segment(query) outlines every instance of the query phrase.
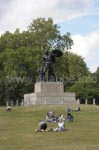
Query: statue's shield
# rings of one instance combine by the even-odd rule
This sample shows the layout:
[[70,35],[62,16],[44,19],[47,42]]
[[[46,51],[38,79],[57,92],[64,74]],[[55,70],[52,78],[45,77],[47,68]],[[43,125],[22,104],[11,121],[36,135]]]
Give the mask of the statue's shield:
[[62,51],[56,49],[52,51],[52,54],[56,57],[61,57],[63,55]]

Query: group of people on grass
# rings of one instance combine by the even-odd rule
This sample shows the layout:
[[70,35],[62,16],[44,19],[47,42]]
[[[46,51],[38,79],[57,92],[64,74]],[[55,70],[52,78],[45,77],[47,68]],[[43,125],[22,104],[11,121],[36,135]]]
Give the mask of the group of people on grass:
[[49,122],[60,122],[58,121],[66,122],[64,121],[69,122],[73,122],[74,120],[74,119],[73,115],[69,112],[67,112],[67,116],[65,118],[63,114],[61,114],[58,116],[54,116],[54,112],[48,112],[46,116],[46,121]]
[[[73,122],[74,121],[74,117],[71,113],[73,110],[67,109],[66,112],[67,110],[67,114],[65,118],[63,114],[58,115],[60,116],[55,116],[54,113],[54,111],[51,111],[47,112],[45,119],[45,121],[39,121],[39,128],[35,130],[38,131],[65,131],[66,130],[65,127],[65,123],[68,122]],[[47,122],[56,123],[57,123],[57,127],[55,128],[49,128],[48,130],[48,127]],[[77,108],[74,110],[78,111],[80,111],[80,108]]]
[[[65,123],[68,122],[73,122],[74,120],[74,116],[70,113],[74,111],[76,111],[74,112],[80,111],[80,107],[77,107],[75,110],[68,108],[65,110],[67,113],[66,117],[65,118],[63,114],[58,115],[60,116],[55,116],[54,111],[51,111],[47,112],[47,113],[45,117],[45,121],[39,121],[39,128],[35,130],[38,131],[65,131],[66,130],[65,127]],[[55,128],[49,128],[48,130],[48,127],[47,122],[56,123],[57,123],[57,127]],[[11,106],[7,106],[6,111],[8,111],[8,112],[12,111],[12,107]]]
[[36,131],[64,131],[65,129],[65,124],[61,119],[58,123],[57,127],[55,128],[49,128],[48,130],[47,126],[47,122],[43,121],[39,121],[39,129],[36,129]]

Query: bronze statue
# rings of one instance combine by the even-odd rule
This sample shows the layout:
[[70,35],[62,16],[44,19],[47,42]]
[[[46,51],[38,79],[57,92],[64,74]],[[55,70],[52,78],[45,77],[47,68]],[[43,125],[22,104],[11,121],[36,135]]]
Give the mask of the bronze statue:
[[40,81],[43,82],[41,81],[46,81],[45,77],[46,71],[47,73],[47,81],[57,82],[56,81],[56,77],[54,71],[53,64],[55,63],[56,59],[55,57],[61,57],[62,56],[62,52],[58,50],[54,50],[51,52],[46,51],[44,55],[43,56],[43,64],[40,70],[39,71]]

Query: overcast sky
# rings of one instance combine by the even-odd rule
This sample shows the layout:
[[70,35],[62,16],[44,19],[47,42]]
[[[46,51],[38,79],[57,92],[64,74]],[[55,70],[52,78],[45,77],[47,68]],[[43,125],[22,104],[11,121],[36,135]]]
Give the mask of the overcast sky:
[[49,17],[53,18],[54,22],[58,24],[60,27],[61,34],[66,34],[64,33],[70,32],[72,36],[72,38],[74,42],[74,46],[73,46],[71,51],[80,55],[83,57],[90,71],[95,72],[97,68],[99,65],[99,18],[99,0],[0,0],[0,34],[2,34],[7,31],[13,32],[14,31],[18,28],[22,30],[26,30],[28,26],[29,26],[33,19],[35,19],[38,17],[43,17],[47,18]]

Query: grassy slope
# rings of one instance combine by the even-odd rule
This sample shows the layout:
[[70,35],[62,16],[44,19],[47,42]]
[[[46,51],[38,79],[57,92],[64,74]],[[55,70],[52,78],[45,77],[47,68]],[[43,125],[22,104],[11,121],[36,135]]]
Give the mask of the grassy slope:
[[[38,121],[43,119],[47,112],[51,110],[55,110],[55,115],[64,114],[66,117],[66,113],[65,110],[66,106],[41,106],[21,107],[14,107],[14,111],[10,112],[5,112],[6,108],[4,107],[0,107],[0,150],[52,150],[99,150],[99,106],[85,106],[81,105],[81,112],[73,112],[73,114],[75,118],[75,122],[71,123],[66,123],[66,128],[69,130],[62,132],[35,132],[35,130],[38,126]],[[48,127],[56,127],[58,123],[50,123],[49,122]]]

